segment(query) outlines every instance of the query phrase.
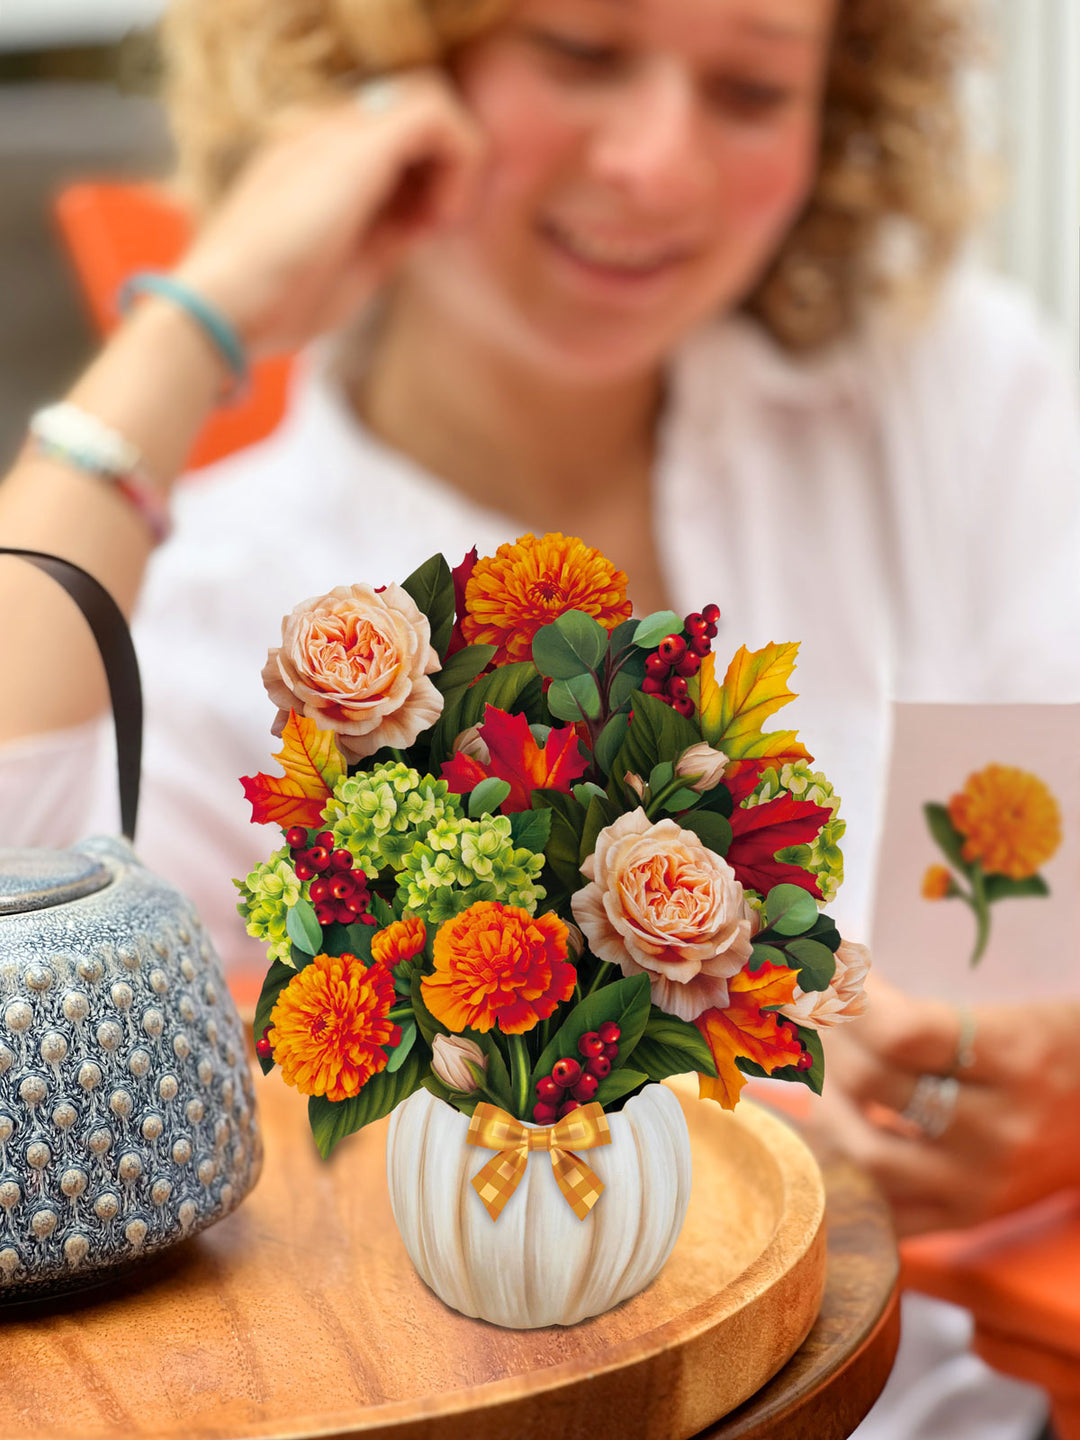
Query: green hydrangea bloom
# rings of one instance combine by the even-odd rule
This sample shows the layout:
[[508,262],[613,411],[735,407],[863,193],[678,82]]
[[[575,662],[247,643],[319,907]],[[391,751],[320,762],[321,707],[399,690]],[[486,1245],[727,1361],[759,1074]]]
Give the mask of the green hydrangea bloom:
[[547,893],[536,881],[543,868],[544,856],[513,845],[509,817],[486,815],[477,820],[445,817],[436,823],[406,857],[398,883],[398,898],[408,912],[420,915],[429,923],[439,925],[480,901],[497,901],[535,913],[536,905]]
[[812,844],[786,847],[776,853],[781,862],[797,865],[815,875],[822,893],[822,904],[829,904],[838,892],[844,876],[843,856],[839,843],[846,831],[846,822],[839,818],[840,799],[825,774],[811,770],[808,762],[801,760],[784,764],[779,770],[772,766],[764,770],[755,789],[743,804],[746,809],[773,800],[786,793],[798,800],[810,802],[829,809],[832,817],[824,826]]
[[260,864],[243,880],[232,881],[243,897],[237,907],[238,912],[245,921],[248,935],[267,944],[269,957],[291,965],[291,943],[286,930],[287,911],[303,896],[304,888],[291,864],[289,848],[285,847]]
[[350,850],[358,867],[373,875],[388,866],[399,872],[417,840],[443,819],[460,819],[463,812],[457,796],[449,793],[447,781],[421,774],[400,762],[387,762],[339,780],[323,813],[338,846]]

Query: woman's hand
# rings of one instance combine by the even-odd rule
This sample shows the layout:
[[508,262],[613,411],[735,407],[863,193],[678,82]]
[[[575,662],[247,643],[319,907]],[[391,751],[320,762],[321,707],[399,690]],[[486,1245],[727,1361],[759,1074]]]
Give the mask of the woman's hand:
[[279,119],[276,135],[257,151],[206,225],[176,273],[229,316],[255,355],[294,348],[348,320],[395,268],[413,242],[461,215],[472,193],[483,149],[480,131],[440,71],[414,71],[367,87],[355,96],[314,111],[290,112]]
[[953,1118],[942,1136],[930,1141],[902,1117],[920,1074],[947,1075],[954,1069],[960,1030],[958,1011],[943,1002],[914,999],[876,977],[870,977],[868,1013],[856,1021],[829,1031],[826,1037],[826,1081],[821,1114],[830,1133],[853,1158],[872,1173],[891,1201],[899,1235],[966,1227],[1032,1203],[1060,1189],[1080,1185],[1080,1002],[1062,1001],[977,1007],[973,1062],[956,1073],[960,1084]]

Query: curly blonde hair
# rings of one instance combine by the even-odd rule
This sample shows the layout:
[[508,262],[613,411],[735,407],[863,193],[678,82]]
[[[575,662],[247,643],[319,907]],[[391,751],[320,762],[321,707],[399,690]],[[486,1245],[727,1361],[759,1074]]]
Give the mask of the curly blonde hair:
[[[818,177],[810,200],[746,305],[786,349],[807,352],[847,333],[871,299],[929,294],[975,214],[973,183],[958,95],[958,73],[977,48],[969,0],[840,0],[828,74]],[[316,101],[366,75],[442,60],[502,17],[509,0],[174,0],[161,26],[165,60],[165,94],[179,154],[179,186],[198,210],[211,208],[282,106]]]

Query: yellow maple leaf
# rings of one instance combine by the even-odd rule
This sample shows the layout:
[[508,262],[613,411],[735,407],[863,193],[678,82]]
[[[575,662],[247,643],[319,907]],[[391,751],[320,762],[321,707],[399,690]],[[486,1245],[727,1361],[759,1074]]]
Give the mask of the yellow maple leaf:
[[285,774],[282,778],[261,774],[240,780],[253,809],[253,823],[275,823],[285,828],[295,825],[313,828],[321,822],[323,809],[337,781],[345,772],[346,766],[332,731],[320,729],[314,721],[291,710],[282,734],[283,748],[274,757],[282,764]]
[[761,1008],[791,1003],[798,973],[788,968],[765,963],[755,974],[745,969],[728,981],[729,1005],[723,1009],[709,1009],[694,1021],[708,1043],[719,1072],[716,1078],[699,1074],[699,1098],[715,1099],[726,1109],[733,1111],[746,1081],[736,1062],[739,1057],[751,1060],[769,1073],[798,1062],[802,1049],[794,1027],[782,1017]]
[[791,760],[812,758],[798,739],[795,731],[762,732],[762,725],[769,716],[796,697],[787,684],[794,668],[799,648],[797,641],[783,644],[770,644],[753,653],[742,646],[731,662],[722,686],[716,680],[714,654],[704,657],[698,676],[697,699],[703,738],[733,760],[770,758],[782,763]]

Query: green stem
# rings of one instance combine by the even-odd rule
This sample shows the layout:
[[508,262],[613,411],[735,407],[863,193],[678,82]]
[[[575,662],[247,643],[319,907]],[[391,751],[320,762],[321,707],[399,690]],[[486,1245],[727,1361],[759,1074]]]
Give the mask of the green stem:
[[397,1022],[414,1017],[414,1010],[411,1002],[399,1005],[392,1008],[389,1013],[388,1018],[390,1021]]
[[506,1035],[509,1052],[511,1076],[511,1089],[514,1101],[514,1112],[518,1119],[528,1119],[531,1068],[526,1041],[523,1035]]
[[587,989],[585,990],[583,998],[588,996],[595,992],[603,982],[608,972],[614,968],[612,962],[604,961],[600,961]]

